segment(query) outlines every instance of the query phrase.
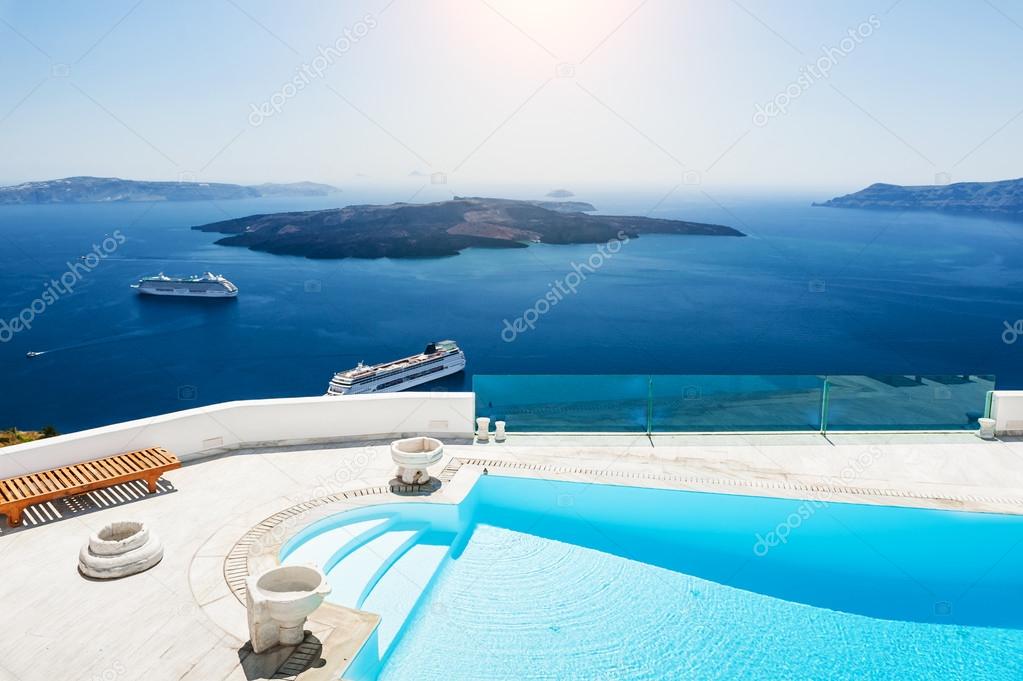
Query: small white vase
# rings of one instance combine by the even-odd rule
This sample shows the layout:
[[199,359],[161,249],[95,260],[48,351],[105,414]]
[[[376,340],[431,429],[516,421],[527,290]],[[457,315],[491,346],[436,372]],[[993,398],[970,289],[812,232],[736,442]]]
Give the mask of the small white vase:
[[490,419],[487,417],[480,417],[476,419],[477,427],[476,435],[478,442],[489,442],[489,429]]
[[993,440],[995,437],[995,429],[996,423],[995,419],[987,418],[978,418],[979,428],[976,435],[982,439],[989,440]]

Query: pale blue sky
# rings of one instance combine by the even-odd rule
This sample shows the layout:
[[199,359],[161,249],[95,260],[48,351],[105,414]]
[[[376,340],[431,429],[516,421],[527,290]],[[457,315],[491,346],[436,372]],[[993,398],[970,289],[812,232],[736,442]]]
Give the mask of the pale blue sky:
[[[60,2],[0,0],[0,183],[84,174],[138,178],[240,181],[410,182],[410,172],[445,172],[453,185],[475,182],[567,186],[594,183],[671,185],[683,176],[709,187],[857,188],[875,181],[928,185],[942,172],[956,182],[1023,176],[1023,4],[1020,0],[835,2],[763,0],[578,0],[373,0],[365,2],[283,2],[235,0]],[[832,47],[829,76],[808,75],[804,68],[824,55]],[[329,63],[314,69],[318,48],[340,47]],[[305,66],[305,87],[292,92],[286,85]],[[279,105],[267,116],[252,112],[271,100]],[[770,107],[789,99],[784,113]]]

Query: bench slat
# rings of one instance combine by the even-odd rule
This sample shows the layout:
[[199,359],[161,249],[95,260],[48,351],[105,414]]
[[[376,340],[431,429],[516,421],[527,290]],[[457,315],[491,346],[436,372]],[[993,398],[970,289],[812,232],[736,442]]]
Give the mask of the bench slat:
[[16,485],[23,499],[32,497],[32,495],[30,491],[21,478],[15,478],[10,481],[15,485]]
[[39,474],[31,474],[29,477],[31,481],[35,486],[37,494],[41,495],[57,490],[49,484],[43,476]]
[[77,484],[72,477],[67,474],[65,467],[52,470],[54,475],[62,484],[66,488],[73,487]]
[[139,459],[145,462],[149,465],[158,464],[159,462],[158,458],[154,454],[153,450],[149,449],[147,450],[143,450],[136,453],[135,454]]
[[118,456],[119,457],[111,457],[109,464],[119,475],[127,475],[135,472],[124,462],[123,458]]
[[41,486],[36,483],[32,475],[21,476],[21,480],[29,491],[30,491],[32,496],[35,496],[42,493]]
[[114,477],[121,474],[120,473],[117,468],[113,466],[112,461],[114,457],[95,461],[94,465],[103,473],[105,477]]
[[103,474],[101,470],[97,467],[95,463],[90,461],[81,464],[93,477],[96,482],[101,482],[107,479],[107,476]]
[[140,453],[136,452],[132,452],[127,455],[130,460],[137,465],[142,468],[149,468],[151,467],[149,463]]
[[45,471],[40,474],[51,487],[55,491],[65,489],[66,485],[51,471]]
[[52,471],[44,471],[39,474],[46,483],[50,486],[53,491],[64,489],[65,485],[57,478]]
[[11,501],[19,499],[20,495],[9,482],[5,480],[0,482],[0,490],[5,498]]
[[122,462],[127,466],[135,470],[142,470],[146,468],[144,463],[129,454],[126,454],[119,457]]
[[125,455],[123,455],[118,457],[119,463],[131,471],[137,472],[145,469],[139,463],[130,457]]
[[163,449],[162,448],[158,448],[154,450],[154,451],[157,458],[165,463],[172,463],[175,458]]
[[78,470],[72,467],[64,467],[59,470],[67,476],[71,482],[71,486],[74,487],[88,483],[88,478]]
[[113,458],[95,462],[95,465],[108,477],[116,477],[121,474],[113,465]]

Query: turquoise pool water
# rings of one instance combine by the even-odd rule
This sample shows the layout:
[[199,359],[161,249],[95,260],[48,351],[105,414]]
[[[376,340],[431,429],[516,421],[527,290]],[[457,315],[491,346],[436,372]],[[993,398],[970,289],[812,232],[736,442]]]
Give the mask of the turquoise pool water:
[[1023,518],[674,491],[486,476],[459,506],[410,503],[365,508],[337,515],[306,529],[281,550],[284,563],[315,562],[326,570],[334,587],[333,601],[379,613],[382,623],[344,677],[359,681],[429,679],[1023,679]]

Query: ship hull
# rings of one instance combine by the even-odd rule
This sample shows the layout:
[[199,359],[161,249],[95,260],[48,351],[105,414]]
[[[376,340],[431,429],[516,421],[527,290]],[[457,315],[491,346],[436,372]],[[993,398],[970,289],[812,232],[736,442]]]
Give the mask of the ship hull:
[[[393,383],[402,376],[388,376],[375,381],[353,385],[349,387],[337,387],[332,383],[326,394],[331,395],[380,394],[379,393],[404,391],[463,371],[466,364],[465,354],[460,351],[445,358],[439,368],[426,375],[404,378],[400,383]],[[410,369],[408,373],[415,373],[417,369]]]
[[237,296],[237,291],[229,291],[225,290],[219,291],[191,291],[187,289],[150,289],[142,287],[138,287],[138,292],[143,295],[185,297],[202,298],[233,298]]

